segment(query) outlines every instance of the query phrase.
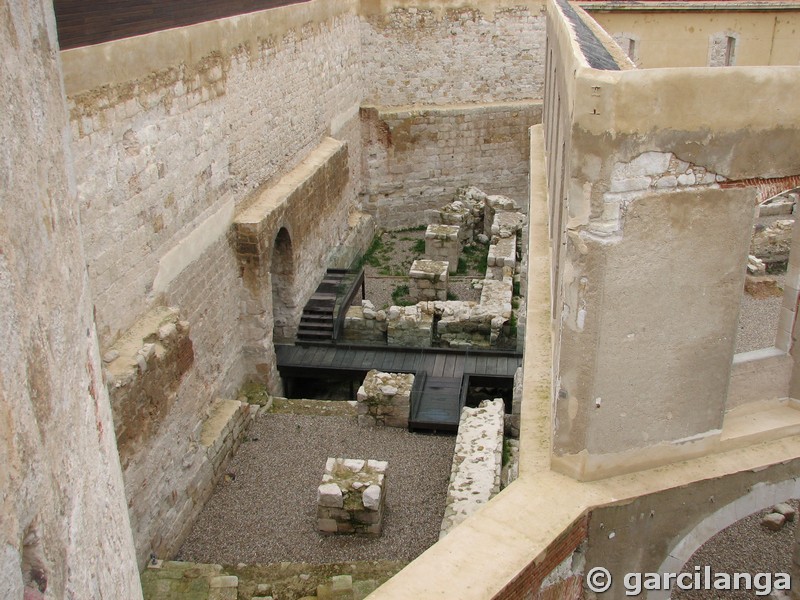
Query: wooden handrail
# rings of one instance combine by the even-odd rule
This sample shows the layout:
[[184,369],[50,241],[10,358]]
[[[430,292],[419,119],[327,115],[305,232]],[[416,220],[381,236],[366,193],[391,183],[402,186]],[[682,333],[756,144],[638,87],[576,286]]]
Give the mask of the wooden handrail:
[[365,288],[365,273],[362,267],[344,295],[341,303],[338,307],[338,312],[335,316],[332,338],[336,342],[343,326],[347,311],[352,304],[355,297],[356,292],[361,289],[363,299]]

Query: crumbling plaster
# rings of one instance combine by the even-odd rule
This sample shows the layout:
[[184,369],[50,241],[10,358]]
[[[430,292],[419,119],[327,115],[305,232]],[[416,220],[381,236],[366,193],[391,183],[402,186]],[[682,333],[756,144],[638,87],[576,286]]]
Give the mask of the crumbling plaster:
[[[548,30],[551,39],[545,113],[551,177],[565,179],[561,192],[551,184],[554,217],[555,323],[562,324],[556,343],[556,378],[553,443],[554,465],[579,477],[592,477],[621,468],[666,460],[666,446],[690,456],[708,450],[721,432],[731,371],[740,299],[756,197],[755,189],[719,185],[754,177],[785,177],[800,173],[800,161],[792,150],[800,140],[798,107],[775,106],[774,98],[790,96],[800,71],[798,67],[756,67],[598,71],[590,68],[568,26],[553,21]],[[652,448],[636,457],[632,449]],[[614,42],[601,32],[600,37],[607,45]]]

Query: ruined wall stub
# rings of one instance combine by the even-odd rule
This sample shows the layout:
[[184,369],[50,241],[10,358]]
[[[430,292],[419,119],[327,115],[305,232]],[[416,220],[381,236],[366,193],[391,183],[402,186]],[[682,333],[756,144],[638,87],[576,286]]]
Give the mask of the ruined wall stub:
[[0,327],[5,347],[0,356],[0,480],[2,499],[0,534],[0,596],[7,598],[42,597],[54,598],[87,597],[90,589],[98,597],[137,599],[141,595],[108,396],[104,388],[74,182],[74,169],[51,3],[27,0],[4,4],[0,16],[0,52],[4,57],[0,75],[0,103],[9,110],[0,123],[0,224]]
[[[709,451],[718,440],[725,412],[745,263],[755,205],[755,190],[728,186],[727,182],[756,177],[784,177],[796,174],[800,167],[790,150],[800,141],[800,129],[787,126],[785,117],[760,110],[756,101],[744,115],[736,99],[746,92],[747,97],[768,99],[787,92],[798,68],[776,68],[673,70],[591,69],[578,40],[559,16],[563,7],[553,4],[545,113],[546,135],[550,155],[551,237],[554,260],[554,318],[559,329],[555,358],[553,465],[580,478],[591,478]],[[598,33],[604,43],[614,44],[608,36]]]

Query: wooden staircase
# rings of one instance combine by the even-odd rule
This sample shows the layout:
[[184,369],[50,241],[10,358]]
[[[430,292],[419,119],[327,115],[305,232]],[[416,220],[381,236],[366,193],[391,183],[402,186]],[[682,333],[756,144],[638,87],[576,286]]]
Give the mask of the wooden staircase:
[[334,313],[337,296],[340,292],[340,288],[348,272],[346,269],[327,269],[324,278],[305,306],[300,321],[297,334],[297,340],[314,341],[323,341],[333,339],[334,329]]

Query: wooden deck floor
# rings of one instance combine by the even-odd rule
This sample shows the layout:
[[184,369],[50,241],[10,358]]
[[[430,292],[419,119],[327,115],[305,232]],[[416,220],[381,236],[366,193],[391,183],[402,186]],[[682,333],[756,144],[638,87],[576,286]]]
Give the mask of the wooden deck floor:
[[521,354],[511,352],[473,351],[427,348],[399,348],[356,346],[337,346],[329,345],[276,345],[278,368],[283,378],[340,376],[363,378],[371,368],[387,372],[426,373],[425,384],[419,397],[413,398],[409,419],[409,428],[416,429],[456,430],[466,397],[465,377],[476,375],[501,379],[512,379],[522,360]]

